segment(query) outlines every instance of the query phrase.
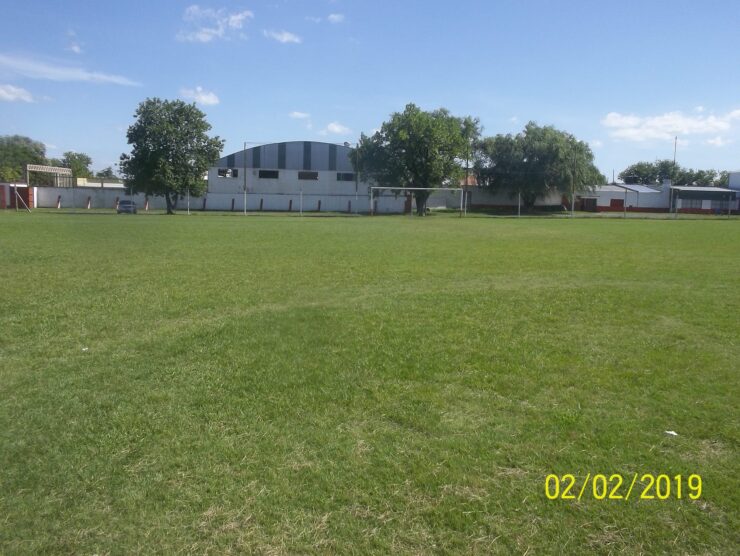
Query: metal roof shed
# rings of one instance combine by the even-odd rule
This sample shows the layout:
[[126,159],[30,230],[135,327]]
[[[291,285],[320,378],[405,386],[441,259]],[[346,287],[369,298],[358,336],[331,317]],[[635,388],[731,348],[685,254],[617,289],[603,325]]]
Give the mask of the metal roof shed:
[[[737,192],[733,190],[724,188],[716,187],[688,186],[671,186],[671,192],[674,199],[696,199],[703,200],[728,201],[728,218],[731,212],[730,201],[737,199]],[[676,214],[679,212],[676,210]],[[674,200],[671,205],[675,202]]]
[[715,200],[727,201],[736,199],[736,191],[729,189],[717,187],[687,186],[671,186],[671,189],[674,190],[677,198],[686,199],[692,199]]

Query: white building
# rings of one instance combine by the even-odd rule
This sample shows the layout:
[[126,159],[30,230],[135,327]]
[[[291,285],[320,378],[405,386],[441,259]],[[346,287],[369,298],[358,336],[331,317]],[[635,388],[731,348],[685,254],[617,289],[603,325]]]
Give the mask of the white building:
[[[367,213],[370,209],[370,184],[360,180],[350,161],[351,150],[348,146],[312,141],[294,141],[261,145],[224,156],[208,171],[208,188],[202,209],[243,211],[246,202],[246,210],[251,211],[326,212]],[[402,212],[405,207],[405,197],[395,195],[381,195],[375,194],[375,213]]]
[[[308,141],[293,141],[261,145],[224,156],[208,171],[208,188],[206,196],[199,200],[205,210],[244,211],[246,193],[246,210],[251,211],[284,211],[370,213],[371,183],[359,179],[350,160],[351,148],[347,145]],[[374,190],[372,213],[409,213],[413,207],[411,196],[401,192]],[[427,203],[427,207],[460,209],[460,192],[440,192],[433,193]]]
[[581,206],[575,205],[584,210],[603,212],[613,211],[646,212],[676,212],[714,214],[738,210],[737,192],[732,189],[702,186],[676,186],[671,184],[670,180],[665,180],[661,187],[650,187],[641,185],[619,184],[598,186],[591,192],[578,194],[577,199],[581,201]]

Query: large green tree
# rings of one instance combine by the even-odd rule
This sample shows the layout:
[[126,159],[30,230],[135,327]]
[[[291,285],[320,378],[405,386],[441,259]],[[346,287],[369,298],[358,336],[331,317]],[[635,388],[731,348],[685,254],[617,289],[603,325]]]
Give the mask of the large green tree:
[[618,178],[622,180],[625,184],[640,185],[653,185],[657,184],[658,178],[658,172],[656,167],[653,163],[647,162],[639,162],[630,166],[618,174]]
[[477,145],[475,169],[479,185],[514,196],[520,193],[525,206],[532,206],[537,198],[553,191],[564,193],[570,192],[574,189],[581,191],[592,186],[605,183],[606,179],[595,166],[593,154],[587,143],[580,141],[570,134],[550,126],[540,126],[530,121],[521,132],[515,135],[510,134],[484,138]]
[[46,159],[45,146],[42,142],[36,141],[27,137],[18,135],[0,136],[0,181],[12,182],[21,180],[24,176],[26,164],[46,164]]
[[127,134],[128,143],[133,146],[131,154],[122,154],[120,167],[127,184],[135,191],[165,197],[168,214],[173,214],[178,200],[188,193],[198,196],[206,190],[206,183],[203,177],[207,170],[218,158],[224,143],[219,137],[209,137],[210,124],[206,121],[205,114],[194,105],[179,100],[171,101],[153,98],[142,101],[135,114],[136,122],[129,127]]
[[73,178],[84,178],[93,177],[90,168],[92,161],[91,157],[84,153],[79,153],[71,151],[65,152],[61,161],[61,165],[72,170]]
[[666,179],[670,179],[676,185],[720,186],[728,183],[728,171],[719,172],[713,169],[704,170],[687,168],[676,164],[669,158],[652,162],[643,161],[630,165],[619,174],[619,178],[628,184],[639,184],[651,186],[659,185]]
[[102,170],[98,171],[95,176],[96,178],[105,179],[118,179],[112,167],[108,166]]
[[[464,173],[462,161],[468,156],[470,143],[475,139],[478,132],[477,120],[452,116],[445,108],[426,112],[413,104],[408,104],[403,112],[393,113],[388,121],[384,122],[379,130],[370,137],[362,135],[358,147],[352,152],[352,160],[356,171],[381,186],[411,188],[439,187],[448,184],[456,185]],[[417,213],[423,216],[430,191],[413,191]]]

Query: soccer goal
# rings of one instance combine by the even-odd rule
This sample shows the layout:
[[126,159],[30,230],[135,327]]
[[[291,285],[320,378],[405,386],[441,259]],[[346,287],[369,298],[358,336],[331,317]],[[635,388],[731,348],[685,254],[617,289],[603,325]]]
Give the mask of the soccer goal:
[[[432,193],[436,191],[443,191],[460,192],[460,217],[464,216],[466,209],[464,199],[464,188],[460,187],[438,187],[420,188],[371,186],[370,189],[370,215],[372,216],[375,211],[375,191],[381,192],[384,191],[410,192],[417,191],[428,191]],[[413,215],[413,198],[412,200],[411,214]]]

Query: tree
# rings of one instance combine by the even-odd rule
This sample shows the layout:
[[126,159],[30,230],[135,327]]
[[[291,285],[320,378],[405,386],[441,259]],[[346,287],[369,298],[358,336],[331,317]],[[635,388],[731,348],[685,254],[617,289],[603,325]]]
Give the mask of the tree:
[[647,162],[639,162],[628,167],[618,174],[618,178],[622,180],[625,184],[638,185],[655,185],[657,182],[657,169],[654,164]]
[[178,200],[189,192],[197,196],[205,192],[206,186],[203,176],[214,161],[218,159],[224,142],[218,137],[209,138],[207,132],[212,128],[205,118],[205,114],[194,105],[179,100],[171,101],[154,98],[142,101],[135,114],[136,122],[129,127],[127,134],[128,143],[133,146],[131,154],[121,154],[120,168],[127,183],[135,192],[165,196],[168,214],[173,214]]
[[65,152],[61,161],[61,166],[71,169],[74,178],[84,178],[93,177],[89,167],[92,163],[92,159],[86,154],[82,153],[78,153],[71,151]]
[[605,183],[606,179],[593,164],[593,154],[589,146],[568,133],[551,126],[540,126],[530,121],[518,135],[499,135],[481,140],[477,147],[475,167],[479,185],[506,192],[512,196],[520,194],[526,206],[532,206],[537,198],[552,191],[568,193],[574,188],[578,190]]
[[110,165],[102,170],[97,172],[95,176],[96,178],[105,179],[118,179]]
[[11,136],[0,136],[0,181],[4,181],[11,182],[20,180],[25,175],[25,164],[46,164],[45,145],[39,141],[35,141],[27,137],[18,135]]
[[[408,104],[402,113],[393,113],[388,121],[382,124],[381,129],[370,137],[362,135],[358,146],[351,155],[355,171],[362,173],[365,178],[387,187],[422,188],[437,187],[456,183],[465,174],[460,161],[465,160],[469,150],[468,146],[478,132],[477,119],[453,117],[446,109],[439,109],[431,112],[422,110],[413,104]],[[413,191],[418,215],[424,214],[430,191]]]
[[728,183],[728,171],[718,172],[714,169],[704,170],[696,170],[678,165],[669,159],[664,159],[653,162],[638,162],[628,167],[618,175],[627,184],[640,184],[654,186],[659,185],[666,179],[670,179],[674,185],[718,186]]
[[727,188],[729,185],[729,171],[721,171],[718,175],[714,181],[713,185],[719,187],[723,187]]

